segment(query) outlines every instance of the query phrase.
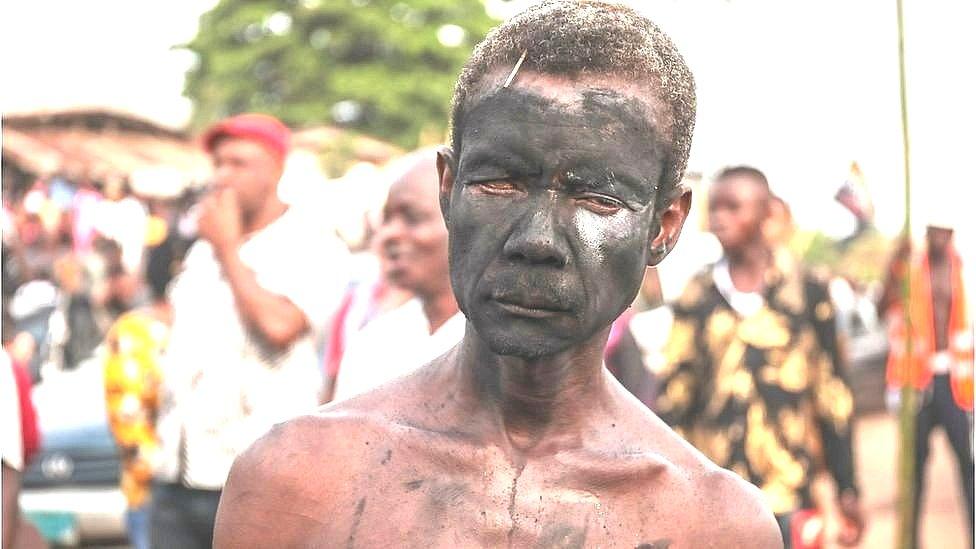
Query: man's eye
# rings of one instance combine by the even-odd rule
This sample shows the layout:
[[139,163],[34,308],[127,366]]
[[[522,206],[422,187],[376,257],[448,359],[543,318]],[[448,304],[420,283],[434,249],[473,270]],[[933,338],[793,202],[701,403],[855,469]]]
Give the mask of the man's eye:
[[600,215],[611,215],[616,213],[621,210],[624,206],[620,201],[606,196],[591,195],[579,197],[577,200],[582,206]]
[[475,186],[481,190],[491,194],[504,194],[516,191],[517,187],[513,182],[505,180],[488,180],[486,181],[473,181],[471,185]]

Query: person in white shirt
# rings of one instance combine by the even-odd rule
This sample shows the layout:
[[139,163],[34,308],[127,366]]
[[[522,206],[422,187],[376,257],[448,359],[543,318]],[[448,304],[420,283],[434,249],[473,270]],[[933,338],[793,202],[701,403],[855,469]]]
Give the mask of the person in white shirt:
[[210,547],[219,496],[235,457],[274,424],[317,408],[321,386],[315,340],[338,303],[346,280],[346,251],[313,216],[282,202],[276,191],[288,149],[289,130],[278,120],[265,115],[245,114],[221,121],[206,134],[202,143],[214,161],[214,187],[201,203],[198,224],[199,240],[192,246],[171,291],[173,326],[163,365],[160,417],[156,428],[161,441],[152,495],[151,534],[153,547]]
[[118,243],[121,251],[121,262],[128,273],[138,273],[142,262],[146,239],[146,230],[149,217],[146,207],[132,193],[130,185],[127,180],[115,178],[107,180],[104,187],[105,199],[98,203],[95,228],[103,237]]
[[390,166],[396,180],[391,186],[377,234],[378,251],[382,256],[383,274],[391,284],[414,293],[415,297],[398,308],[375,319],[350,338],[337,375],[334,401],[343,400],[365,392],[391,380],[411,372],[449,350],[462,339],[466,320],[459,310],[451,287],[448,263],[448,233],[439,208],[438,181],[435,149],[425,149],[410,154]]

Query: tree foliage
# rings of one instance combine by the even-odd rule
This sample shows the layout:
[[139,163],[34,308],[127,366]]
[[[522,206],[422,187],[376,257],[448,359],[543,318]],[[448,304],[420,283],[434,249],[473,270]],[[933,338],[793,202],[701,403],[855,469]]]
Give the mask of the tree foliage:
[[882,281],[885,274],[885,269],[892,246],[892,241],[873,228],[869,228],[849,242],[839,242],[818,231],[801,231],[790,243],[791,250],[808,266],[825,268],[831,273],[845,278],[861,286],[868,286]]
[[215,7],[201,17],[198,34],[186,47],[198,55],[198,62],[188,73],[185,94],[195,102],[193,124],[198,128],[222,117],[245,111],[270,112],[294,127],[331,123],[352,128],[407,147],[415,147],[423,134],[441,137],[446,129],[450,98],[456,76],[472,49],[497,22],[487,16],[481,0],[220,0]]

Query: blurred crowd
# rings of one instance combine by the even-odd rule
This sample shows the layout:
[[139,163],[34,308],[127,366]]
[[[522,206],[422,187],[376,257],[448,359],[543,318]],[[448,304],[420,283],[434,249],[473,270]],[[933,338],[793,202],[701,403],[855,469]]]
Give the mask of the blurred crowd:
[[137,196],[131,191],[124,175],[96,182],[86,178],[71,179],[61,174],[38,180],[26,189],[3,189],[3,281],[4,321],[19,338],[14,359],[28,365],[33,381],[41,380],[41,364],[60,369],[74,369],[99,346],[113,321],[127,311],[161,299],[183,253],[195,237],[185,213],[194,200],[191,191],[172,199]]
[[[61,371],[98,370],[107,423],[118,447],[128,535],[134,547],[209,547],[220,490],[236,456],[272,425],[331,401],[355,397],[446,352],[460,340],[466,326],[451,289],[447,234],[439,207],[435,149],[421,149],[389,163],[378,175],[390,191],[374,215],[364,217],[364,240],[351,246],[341,241],[312,204],[283,203],[277,189],[289,150],[289,130],[271,116],[242,115],[219,122],[202,139],[214,164],[214,179],[205,190],[188,190],[173,199],[134,195],[123,175],[97,181],[54,174],[23,189],[3,189],[3,343],[19,392],[23,458],[15,468],[23,472],[44,443],[30,404],[30,386],[55,380]],[[852,442],[854,407],[845,337],[850,287],[803,265],[784,245],[790,235],[789,207],[773,194],[761,170],[743,165],[719,172],[708,189],[708,228],[722,248],[721,258],[692,278],[678,300],[665,301],[656,269],[649,268],[635,304],[612,325],[604,363],[623,386],[713,460],[759,486],[796,548],[823,544],[823,520],[809,491],[813,477],[823,469],[835,480],[843,523],[842,542],[856,544],[868,519],[860,505]],[[893,390],[910,383],[923,397],[917,454],[924,466],[930,429],[944,425],[959,461],[970,519],[972,515],[972,327],[964,311],[958,256],[951,249],[951,228],[931,227],[926,251],[903,245],[893,259],[880,297],[882,313],[905,314],[895,288],[908,277],[936,297],[917,314],[940,328],[915,338],[931,348],[916,351],[913,379],[897,375],[908,366],[890,365],[887,382]]]

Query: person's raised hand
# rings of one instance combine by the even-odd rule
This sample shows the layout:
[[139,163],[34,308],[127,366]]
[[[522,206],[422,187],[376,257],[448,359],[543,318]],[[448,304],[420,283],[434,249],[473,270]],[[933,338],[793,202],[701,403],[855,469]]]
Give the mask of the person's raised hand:
[[238,245],[242,239],[242,214],[238,196],[236,190],[230,187],[220,187],[204,198],[200,205],[200,215],[198,221],[198,233],[200,237],[210,242],[218,254]]

